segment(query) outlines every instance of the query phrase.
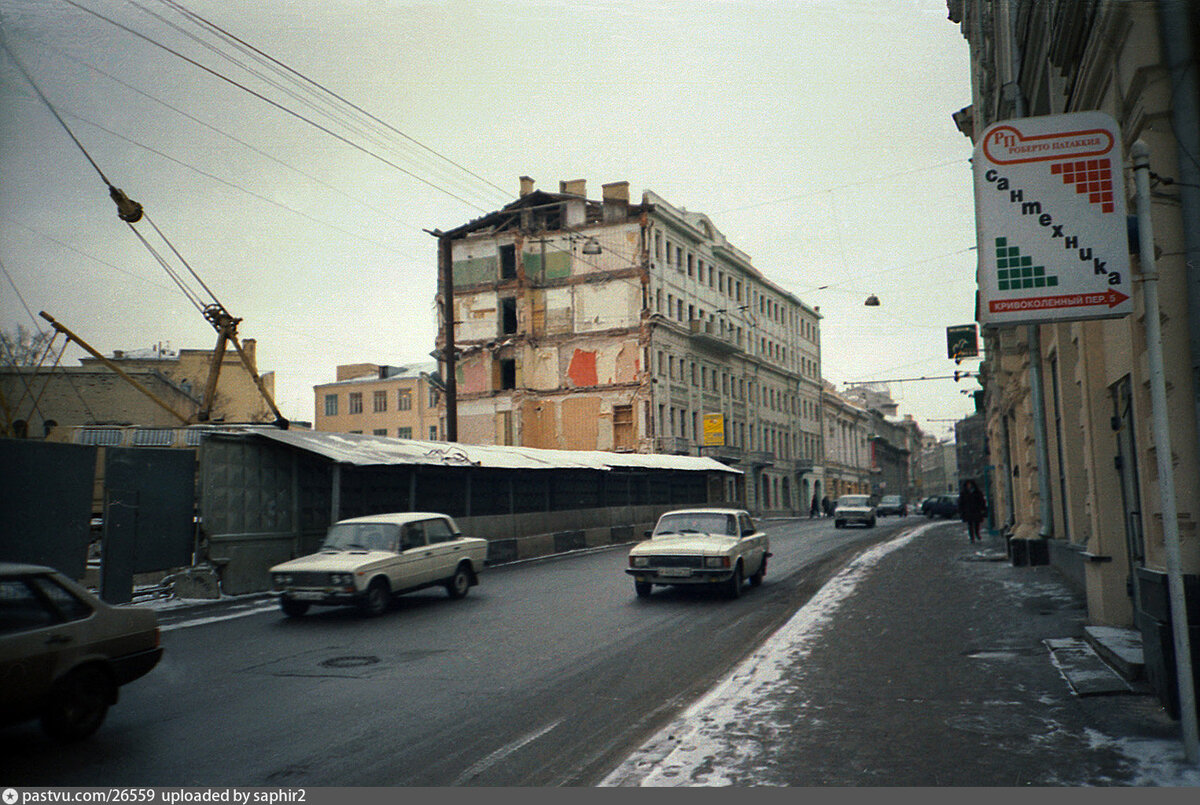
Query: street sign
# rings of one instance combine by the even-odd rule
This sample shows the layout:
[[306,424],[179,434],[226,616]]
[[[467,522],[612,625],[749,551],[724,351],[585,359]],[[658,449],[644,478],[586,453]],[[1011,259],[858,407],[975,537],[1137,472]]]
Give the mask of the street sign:
[[723,446],[725,443],[724,428],[724,418],[722,414],[718,413],[707,413],[703,415],[703,446]]
[[1080,113],[1016,119],[989,125],[977,143],[973,157],[978,246],[979,322],[985,325],[1026,324],[1124,316],[1131,312],[1128,244],[1120,133],[1114,120],[1101,112]]
[[947,335],[948,357],[957,361],[969,357],[978,357],[978,345],[976,324],[947,327]]

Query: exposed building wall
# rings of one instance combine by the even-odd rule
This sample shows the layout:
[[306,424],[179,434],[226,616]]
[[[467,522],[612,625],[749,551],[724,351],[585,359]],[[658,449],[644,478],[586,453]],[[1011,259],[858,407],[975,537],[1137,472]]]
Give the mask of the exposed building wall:
[[[729,244],[706,216],[685,211],[647,190],[640,205],[629,205],[627,183],[605,185],[603,202],[586,201],[583,181],[567,182],[559,194],[535,191],[526,179],[520,200],[451,232],[455,306],[460,437],[496,443],[510,436],[517,445],[711,455],[745,470],[748,505],[758,510],[798,510],[807,506],[798,491],[823,479],[823,432],[821,427],[819,314],[757,272],[746,255]],[[705,415],[723,417],[724,443],[703,445]]]

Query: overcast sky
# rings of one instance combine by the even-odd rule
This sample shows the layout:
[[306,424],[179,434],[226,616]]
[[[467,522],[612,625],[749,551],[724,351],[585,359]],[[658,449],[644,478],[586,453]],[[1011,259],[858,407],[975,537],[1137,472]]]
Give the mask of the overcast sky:
[[[110,181],[144,205],[154,223],[258,345],[259,369],[276,372],[277,401],[289,419],[313,419],[312,385],[333,380],[338,363],[400,364],[429,361],[435,338],[436,247],[424,229],[449,229],[515,199],[521,174],[554,191],[561,180],[586,178],[593,199],[604,183],[627,180],[635,200],[647,188],[686,209],[705,213],[763,274],[822,312],[823,375],[835,383],[951,374],[956,367],[946,357],[945,327],[973,321],[975,238],[968,139],[955,130],[950,114],[970,103],[968,47],[941,0],[454,1],[348,0],[0,0],[4,39]],[[34,325],[25,309],[46,310],[104,352],[168,344],[173,348],[211,348],[215,333],[128,226],[120,221],[98,174],[5,54],[0,52],[0,265],[0,330]],[[386,122],[390,128],[351,128],[344,103],[320,110],[302,104],[310,98],[256,63],[256,76],[208,47],[251,61],[180,11],[197,14]],[[891,383],[899,407],[941,438],[972,409],[969,380]],[[322,126],[336,137],[217,77],[216,72]],[[204,65],[211,73],[153,45],[154,41]],[[157,237],[144,221],[136,226],[149,241]],[[862,305],[869,293],[881,298],[880,308]]]

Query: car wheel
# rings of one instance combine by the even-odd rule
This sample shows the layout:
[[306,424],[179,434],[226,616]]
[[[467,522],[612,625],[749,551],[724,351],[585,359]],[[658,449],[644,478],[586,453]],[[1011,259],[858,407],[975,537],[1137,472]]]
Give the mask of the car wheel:
[[732,599],[736,599],[740,597],[743,583],[743,575],[742,566],[739,562],[736,566],[730,578],[726,583],[725,593],[727,598]]
[[286,616],[295,618],[300,617],[306,614],[310,607],[310,603],[305,601],[299,601],[281,595],[280,602],[280,607],[282,611]]
[[49,705],[42,718],[42,726],[50,736],[60,741],[74,741],[83,739],[95,732],[103,722],[109,707],[115,698],[113,681],[104,670],[96,666],[87,666],[73,671],[56,686]]
[[454,574],[446,585],[446,589],[450,598],[455,599],[463,599],[467,594],[471,585],[471,576],[467,565],[465,563],[459,565],[456,569]]
[[837,520],[839,521],[835,521],[835,528],[839,528],[838,529],[842,528],[844,524],[843,521]]
[[652,591],[653,585],[648,582],[635,581],[634,584],[637,597],[642,598],[649,597]]
[[372,617],[382,615],[386,610],[390,601],[390,590],[386,582],[381,579],[376,579],[370,584],[366,593],[359,603],[360,610],[364,615]]
[[762,584],[767,568],[768,557],[764,556],[758,569],[754,574],[750,576],[749,581],[752,587],[757,587]]

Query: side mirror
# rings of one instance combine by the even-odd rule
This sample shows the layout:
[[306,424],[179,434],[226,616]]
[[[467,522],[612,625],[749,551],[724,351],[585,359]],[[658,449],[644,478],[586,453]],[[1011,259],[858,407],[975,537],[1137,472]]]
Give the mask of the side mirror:
[[755,533],[755,529],[743,529],[741,536],[744,537],[753,535]]
[[652,536],[652,530],[646,530],[643,534],[645,538],[651,538]]

